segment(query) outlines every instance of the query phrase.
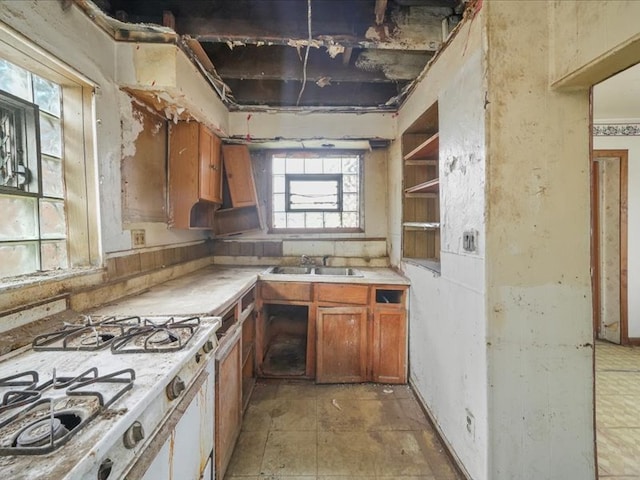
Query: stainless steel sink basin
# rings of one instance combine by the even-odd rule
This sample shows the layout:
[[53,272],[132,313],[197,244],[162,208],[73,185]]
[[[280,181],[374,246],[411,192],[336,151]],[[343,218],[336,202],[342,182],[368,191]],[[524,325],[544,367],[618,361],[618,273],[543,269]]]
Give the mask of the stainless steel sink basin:
[[281,266],[276,266],[270,268],[266,273],[275,274],[284,274],[299,275],[303,275],[312,274],[313,268],[311,267],[282,266]]
[[348,267],[315,267],[293,266],[275,266],[268,269],[265,273],[270,274],[295,275],[311,275],[334,276],[343,276],[362,277],[363,275],[355,269]]
[[314,270],[314,274],[321,275],[327,275],[348,276],[359,276],[354,269],[346,267],[315,267]]

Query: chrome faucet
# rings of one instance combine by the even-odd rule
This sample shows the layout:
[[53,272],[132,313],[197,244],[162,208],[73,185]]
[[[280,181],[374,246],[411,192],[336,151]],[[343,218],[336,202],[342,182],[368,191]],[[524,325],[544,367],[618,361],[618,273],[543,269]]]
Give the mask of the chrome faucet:
[[328,263],[329,255],[324,255],[322,258],[322,265],[326,267]]
[[302,254],[301,257],[300,264],[303,265],[315,265],[315,261],[307,256],[307,255]]

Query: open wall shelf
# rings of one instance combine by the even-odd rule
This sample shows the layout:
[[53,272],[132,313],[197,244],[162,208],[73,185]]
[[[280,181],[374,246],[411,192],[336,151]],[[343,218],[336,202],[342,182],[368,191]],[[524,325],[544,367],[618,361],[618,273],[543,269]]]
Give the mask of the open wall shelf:
[[437,103],[426,111],[402,136],[404,197],[403,202],[403,259],[422,265],[437,265],[440,257],[440,219],[439,192],[440,188],[439,171],[439,141]]

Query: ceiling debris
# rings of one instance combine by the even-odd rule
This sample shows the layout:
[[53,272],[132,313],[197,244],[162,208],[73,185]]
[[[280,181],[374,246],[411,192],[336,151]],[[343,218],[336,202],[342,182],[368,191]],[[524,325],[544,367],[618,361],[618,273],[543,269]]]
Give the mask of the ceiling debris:
[[311,33],[308,28],[308,2],[299,0],[136,0],[74,0],[100,26],[119,40],[128,41],[174,43],[187,53],[230,110],[283,110],[380,111],[397,110],[427,64],[446,41],[444,37],[460,20],[468,0],[311,0]]

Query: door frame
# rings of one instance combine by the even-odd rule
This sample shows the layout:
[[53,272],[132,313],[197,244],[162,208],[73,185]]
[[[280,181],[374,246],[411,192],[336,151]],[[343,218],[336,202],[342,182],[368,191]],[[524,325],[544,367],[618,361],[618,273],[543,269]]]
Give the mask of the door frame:
[[599,150],[593,149],[591,160],[591,251],[593,310],[593,321],[594,337],[598,338],[601,317],[600,272],[600,264],[599,260],[600,254],[599,180],[598,163],[597,159],[615,157],[620,158],[620,232],[619,240],[620,254],[620,345],[629,345],[628,326],[628,150]]

